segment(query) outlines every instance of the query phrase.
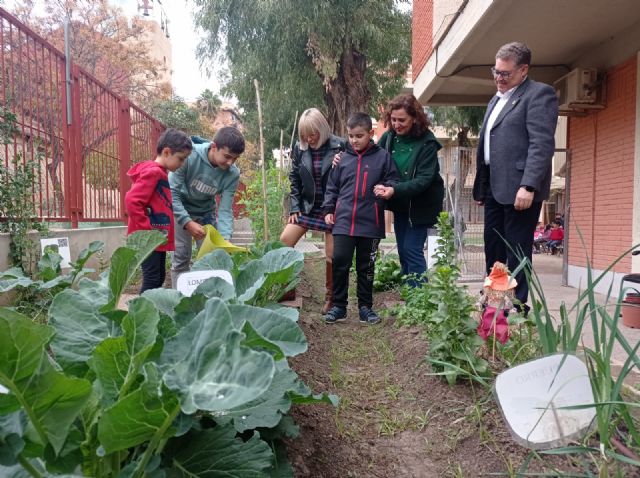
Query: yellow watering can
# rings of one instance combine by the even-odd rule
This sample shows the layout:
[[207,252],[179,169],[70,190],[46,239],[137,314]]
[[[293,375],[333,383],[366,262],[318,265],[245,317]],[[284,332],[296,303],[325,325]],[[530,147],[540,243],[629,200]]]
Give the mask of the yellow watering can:
[[227,253],[242,252],[248,252],[247,248],[234,245],[223,238],[219,232],[211,225],[204,225],[206,235],[198,252],[196,259],[200,259],[200,258],[216,249],[224,249]]

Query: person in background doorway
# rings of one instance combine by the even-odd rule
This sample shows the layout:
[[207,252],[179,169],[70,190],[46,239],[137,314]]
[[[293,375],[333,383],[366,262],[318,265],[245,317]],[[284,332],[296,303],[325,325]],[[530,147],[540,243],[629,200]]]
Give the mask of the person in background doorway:
[[166,251],[174,251],[174,218],[172,206],[172,196],[168,180],[168,171],[175,171],[181,167],[192,150],[192,143],[187,135],[176,129],[167,129],[159,138],[156,149],[157,154],[156,159],[138,163],[127,172],[132,181],[132,186],[125,196],[125,204],[128,216],[128,234],[141,230],[157,230],[166,235],[167,239],[166,243],[158,247],[141,265],[142,273],[142,286],[140,290],[140,294],[147,290],[162,287],[165,279],[166,269]]
[[380,239],[385,237],[384,201],[377,197],[376,191],[384,187],[393,187],[398,179],[397,170],[388,153],[373,142],[373,130],[371,117],[364,113],[355,113],[347,120],[347,127],[349,143],[338,164],[331,172],[326,190],[324,202],[322,206],[326,223],[333,226],[333,305],[324,317],[325,323],[332,324],[346,319],[348,299],[349,275],[355,250],[357,279],[357,293],[360,323],[374,324],[380,321],[380,317],[373,311],[373,287],[375,264]]
[[423,279],[426,268],[424,250],[429,228],[434,226],[443,207],[444,193],[444,183],[440,175],[437,153],[441,146],[429,128],[429,123],[422,106],[413,95],[405,94],[396,97],[388,103],[384,116],[385,125],[391,127],[380,139],[378,144],[390,154],[398,170],[400,181],[394,186],[382,186],[376,191],[380,198],[387,200],[387,208],[394,212],[394,225],[399,257],[403,274],[410,276],[408,284],[416,287]]
[[[477,156],[477,172],[473,189],[474,200],[484,207],[484,238],[486,267],[487,275],[496,261],[506,263],[509,270],[515,270],[519,262],[518,255],[526,256],[531,261],[533,245],[533,235],[543,201],[549,197],[552,159],[555,147],[554,136],[558,115],[558,99],[552,86],[533,81],[528,76],[532,53],[524,43],[514,42],[503,45],[496,54],[495,65],[491,70],[498,92],[489,102],[479,137]],[[515,277],[518,283],[515,295],[526,315],[527,309],[528,287],[524,269]]]
[[544,228],[543,232],[537,236],[534,240],[534,253],[540,253],[543,246],[547,244],[550,239],[550,234],[552,226],[548,223]]
[[[235,127],[223,127],[216,132],[212,142],[206,142],[193,145],[193,150],[181,168],[169,175],[169,181],[173,198],[173,207],[177,225],[175,229],[175,252],[173,256],[171,269],[172,287],[176,287],[179,274],[189,271],[192,254],[192,242],[194,238],[199,246],[206,235],[204,225],[213,225],[225,239],[230,240],[233,230],[233,220],[232,203],[239,181],[240,172],[234,163],[245,150],[245,141],[241,132]],[[216,206],[216,195],[220,195],[220,204]]]
[[551,228],[549,237],[548,246],[550,250],[552,255],[555,255],[557,251],[559,246],[563,243],[564,237],[564,231],[560,221],[556,220]]
[[[333,274],[332,269],[333,241],[331,226],[325,222],[322,207],[326,188],[334,156],[345,149],[345,142],[342,138],[332,135],[330,127],[324,115],[316,107],[303,111],[298,124],[299,139],[293,150],[291,171],[289,177],[291,185],[289,220],[280,237],[281,242],[293,248],[309,229],[323,232],[325,237],[326,273],[325,278],[326,294],[321,313],[326,314],[332,305]],[[295,299],[295,289],[282,299]]]

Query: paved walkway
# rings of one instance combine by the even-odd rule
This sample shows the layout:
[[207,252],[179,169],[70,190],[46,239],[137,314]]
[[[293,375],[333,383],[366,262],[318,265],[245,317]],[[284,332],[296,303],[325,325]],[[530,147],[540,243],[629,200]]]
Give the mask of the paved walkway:
[[[578,289],[561,285],[562,271],[562,262],[561,257],[551,256],[546,254],[534,255],[534,269],[538,275],[542,284],[548,307],[553,315],[559,317],[560,305],[564,302],[569,309],[576,303],[580,292],[584,292],[585,287]],[[621,318],[618,322],[618,330],[626,339],[632,348],[640,341],[640,329],[635,329],[624,326]],[[619,291],[614,290],[609,298],[602,294],[595,294],[595,300],[600,305],[608,304],[606,310],[612,317],[618,297]],[[617,341],[613,353],[613,363],[620,366],[629,358],[627,353]],[[594,344],[593,331],[589,323],[582,329],[582,339],[585,346],[592,348]],[[574,323],[576,315],[575,311],[569,315]],[[639,370],[635,369],[636,375]],[[587,303],[583,300],[582,304]]]

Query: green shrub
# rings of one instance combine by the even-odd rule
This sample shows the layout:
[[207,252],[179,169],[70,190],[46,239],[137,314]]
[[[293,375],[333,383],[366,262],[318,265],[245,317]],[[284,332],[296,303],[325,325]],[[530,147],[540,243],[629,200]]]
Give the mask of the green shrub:
[[418,325],[423,328],[429,342],[429,350],[427,358],[436,373],[445,377],[450,384],[454,384],[459,376],[471,376],[481,381],[488,373],[487,362],[478,357],[477,353],[483,342],[477,333],[477,320],[472,316],[475,309],[474,300],[465,287],[456,284],[461,274],[457,263],[453,228],[448,213],[444,212],[439,215],[438,224],[439,238],[434,264],[426,274],[427,281],[420,287],[412,289],[407,284],[401,292],[406,303],[396,308],[394,312],[397,316],[399,325]]
[[[267,170],[267,202],[268,238],[270,241],[277,240],[286,224],[287,212],[285,201],[290,189],[288,178],[283,177],[280,183],[279,173],[278,169],[272,167]],[[239,203],[245,206],[245,215],[250,219],[256,245],[265,241],[264,214],[263,206],[264,202],[262,190],[262,179],[261,174],[255,174],[249,183],[240,200]]]
[[390,255],[386,255],[377,260],[375,264],[375,271],[373,287],[375,291],[383,291],[392,289],[401,284],[403,277],[398,256]]

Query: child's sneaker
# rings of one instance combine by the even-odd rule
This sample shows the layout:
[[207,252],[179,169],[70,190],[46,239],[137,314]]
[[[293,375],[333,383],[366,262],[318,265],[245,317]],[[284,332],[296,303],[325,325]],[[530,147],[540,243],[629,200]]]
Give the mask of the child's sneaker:
[[367,324],[375,324],[381,321],[380,317],[369,307],[365,306],[359,306],[359,313],[360,323]]
[[346,320],[347,313],[347,309],[345,307],[333,306],[324,317],[324,322],[328,324],[333,324],[337,322],[342,322]]

